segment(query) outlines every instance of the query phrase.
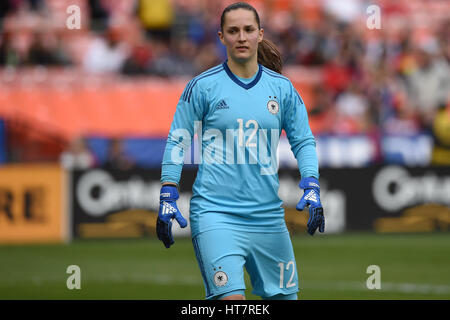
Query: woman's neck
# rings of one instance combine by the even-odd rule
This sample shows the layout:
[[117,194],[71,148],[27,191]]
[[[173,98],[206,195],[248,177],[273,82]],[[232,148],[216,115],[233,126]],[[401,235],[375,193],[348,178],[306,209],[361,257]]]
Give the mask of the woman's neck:
[[254,61],[247,61],[244,63],[240,63],[232,59],[228,59],[227,64],[230,70],[236,75],[242,78],[250,78],[254,76],[255,75],[259,68],[256,58]]

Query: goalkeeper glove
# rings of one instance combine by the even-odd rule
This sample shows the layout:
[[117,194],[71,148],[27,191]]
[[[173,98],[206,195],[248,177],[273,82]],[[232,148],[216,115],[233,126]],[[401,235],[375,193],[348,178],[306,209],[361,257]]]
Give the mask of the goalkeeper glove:
[[306,177],[301,180],[299,186],[302,189],[304,189],[304,193],[302,197],[296,207],[297,210],[302,211],[307,206],[309,206],[309,218],[307,224],[308,233],[313,236],[317,228],[319,228],[319,232],[323,233],[325,229],[325,218],[323,213],[323,209],[322,205],[320,201],[320,187],[319,182],[316,178],[310,177]]
[[156,228],[158,239],[162,241],[167,249],[174,243],[172,232],[172,220],[175,219],[180,224],[181,228],[185,228],[187,226],[187,222],[181,214],[177,206],[176,201],[179,197],[178,191],[176,186],[172,185],[166,185],[161,188],[160,197],[160,204]]

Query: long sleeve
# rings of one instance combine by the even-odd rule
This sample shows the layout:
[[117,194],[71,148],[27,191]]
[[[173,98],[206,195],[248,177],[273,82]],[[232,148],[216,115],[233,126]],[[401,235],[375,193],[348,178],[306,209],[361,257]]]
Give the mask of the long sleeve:
[[300,96],[294,87],[290,83],[290,89],[285,98],[284,105],[283,129],[285,130],[293,153],[297,161],[301,177],[312,177],[319,178],[318,160],[316,150],[316,142],[309,125],[307,111],[304,103]]
[[194,127],[196,121],[202,121],[204,113],[204,109],[206,104],[204,93],[194,79],[187,84],[187,85],[178,103],[166,144],[162,163],[161,178],[161,182],[173,182],[178,184],[180,179],[182,169],[184,162],[184,153],[190,148],[192,139],[194,135]]

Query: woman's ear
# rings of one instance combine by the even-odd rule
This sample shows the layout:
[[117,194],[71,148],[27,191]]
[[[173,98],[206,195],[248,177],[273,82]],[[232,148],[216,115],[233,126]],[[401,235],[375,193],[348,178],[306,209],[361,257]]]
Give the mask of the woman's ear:
[[263,40],[264,36],[264,30],[262,27],[259,31],[258,43],[259,43]]
[[222,44],[225,45],[223,34],[221,31],[218,31],[218,36]]

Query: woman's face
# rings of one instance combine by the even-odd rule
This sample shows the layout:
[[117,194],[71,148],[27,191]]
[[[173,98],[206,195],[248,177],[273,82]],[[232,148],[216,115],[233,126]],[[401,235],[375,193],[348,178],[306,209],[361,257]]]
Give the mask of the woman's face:
[[262,41],[263,37],[263,29],[259,29],[254,13],[252,11],[244,9],[236,9],[226,13],[223,27],[223,31],[219,31],[218,34],[221,41],[226,47],[228,57],[239,62],[244,63],[257,56],[258,43]]

